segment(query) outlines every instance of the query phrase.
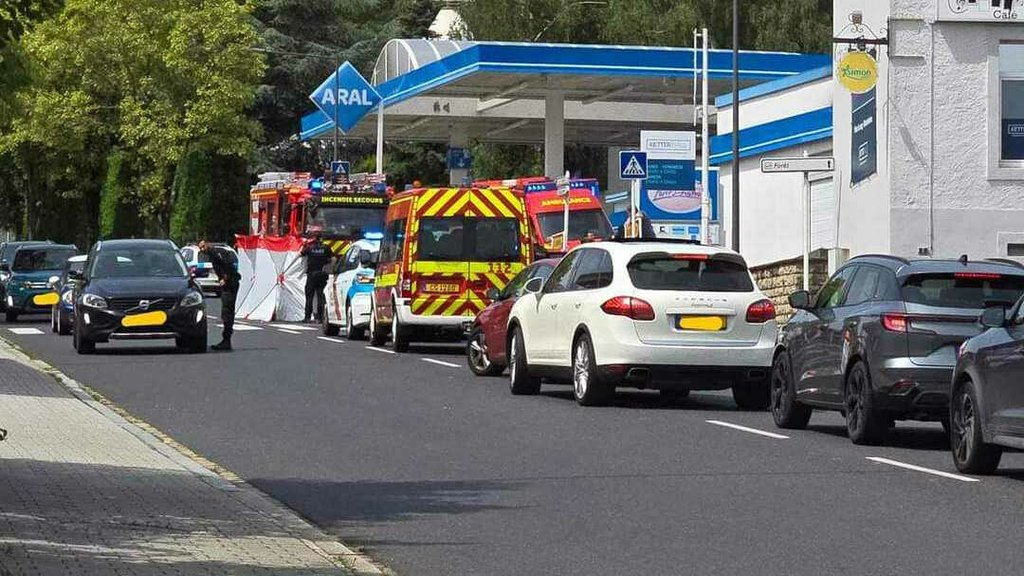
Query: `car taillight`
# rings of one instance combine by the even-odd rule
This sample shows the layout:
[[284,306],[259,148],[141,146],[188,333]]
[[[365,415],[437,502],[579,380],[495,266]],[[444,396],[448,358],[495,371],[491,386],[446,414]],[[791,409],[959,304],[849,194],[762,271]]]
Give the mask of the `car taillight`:
[[889,331],[905,333],[909,331],[910,322],[908,316],[903,314],[884,314],[882,317],[882,323],[884,328]]
[[964,272],[954,273],[954,278],[961,279],[991,280],[998,280],[1002,278],[1002,275],[997,273]]
[[776,315],[775,307],[772,301],[767,299],[762,299],[751,304],[746,311],[746,322],[751,323],[764,323],[775,319]]
[[624,316],[633,320],[648,321],[655,319],[655,313],[653,307],[647,302],[641,299],[625,296],[619,296],[608,300],[601,305],[601,309],[606,313],[610,315]]
[[672,258],[676,260],[699,261],[705,261],[709,260],[709,254],[687,254],[673,254]]

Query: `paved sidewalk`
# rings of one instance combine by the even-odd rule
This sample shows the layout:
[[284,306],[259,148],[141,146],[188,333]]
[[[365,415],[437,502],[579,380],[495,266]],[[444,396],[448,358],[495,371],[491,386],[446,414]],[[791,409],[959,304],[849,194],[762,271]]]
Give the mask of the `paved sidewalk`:
[[242,482],[230,482],[195,463],[94,400],[72,382],[60,383],[55,377],[38,369],[0,338],[0,428],[6,428],[10,436],[0,444],[0,574],[242,574],[311,575],[373,573],[374,569],[280,504]]

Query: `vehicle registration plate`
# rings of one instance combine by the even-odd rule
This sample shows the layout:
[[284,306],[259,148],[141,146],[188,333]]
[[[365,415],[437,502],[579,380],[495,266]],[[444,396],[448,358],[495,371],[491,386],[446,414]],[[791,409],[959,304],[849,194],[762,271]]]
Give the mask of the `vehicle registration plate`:
[[163,311],[155,311],[144,313],[124,316],[121,323],[125,327],[134,327],[157,326],[165,324],[167,320],[167,314]]
[[455,283],[432,283],[428,282],[423,284],[423,291],[431,293],[456,293],[460,292],[460,285]]
[[33,304],[37,306],[51,306],[56,305],[59,301],[59,295],[54,292],[47,292],[49,293],[40,294],[33,296]]
[[679,328],[683,330],[702,331],[720,331],[725,329],[726,325],[725,317],[721,316],[688,315],[686,316],[680,316],[677,324]]

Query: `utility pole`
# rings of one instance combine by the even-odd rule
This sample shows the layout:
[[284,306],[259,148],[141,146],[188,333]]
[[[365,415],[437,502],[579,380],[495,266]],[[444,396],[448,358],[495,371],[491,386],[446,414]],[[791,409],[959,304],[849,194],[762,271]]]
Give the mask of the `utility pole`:
[[732,87],[732,208],[732,250],[739,252],[740,248],[740,197],[739,118],[739,57],[740,23],[739,0],[733,0],[733,64]]
[[339,73],[341,66],[339,63],[334,72],[334,109],[333,120],[334,124],[333,133],[333,151],[332,164],[339,159],[339,135],[338,112],[340,107],[338,102],[339,88]]

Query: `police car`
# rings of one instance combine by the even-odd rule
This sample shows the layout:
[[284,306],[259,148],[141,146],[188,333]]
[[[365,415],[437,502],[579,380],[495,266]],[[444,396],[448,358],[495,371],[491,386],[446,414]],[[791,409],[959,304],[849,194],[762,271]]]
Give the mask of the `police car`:
[[325,313],[321,315],[321,325],[325,335],[333,336],[339,333],[340,327],[345,326],[347,330],[347,338],[355,340],[362,339],[369,323],[372,295],[375,277],[375,268],[377,263],[382,235],[383,234],[366,234],[365,238],[352,243],[335,262],[324,290]]

